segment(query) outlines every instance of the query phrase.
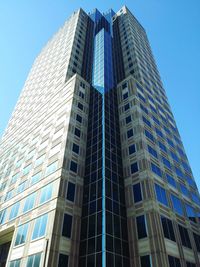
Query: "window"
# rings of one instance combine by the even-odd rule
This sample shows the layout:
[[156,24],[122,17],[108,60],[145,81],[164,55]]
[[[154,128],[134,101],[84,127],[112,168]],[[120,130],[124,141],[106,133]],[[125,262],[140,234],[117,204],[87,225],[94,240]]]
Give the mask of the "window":
[[23,225],[22,225],[18,228],[17,235],[15,242],[14,246],[15,244],[15,246],[20,245],[25,243],[27,235],[28,227],[28,223],[27,223]]
[[193,208],[194,207],[189,206],[191,205],[185,204],[186,212],[187,216],[189,219],[190,220],[194,222],[196,222],[195,218],[196,216],[195,212]]
[[168,160],[164,157],[162,157],[163,164],[168,168],[171,169],[171,165],[169,161],[170,160]]
[[14,193],[14,189],[12,190],[11,190],[6,193],[5,200],[3,201],[6,201],[12,198],[12,197]]
[[138,165],[136,161],[135,163],[131,164],[131,172],[132,174],[137,172],[138,170]]
[[188,232],[186,228],[180,225],[178,225],[180,235],[183,247],[184,246],[189,248],[193,248],[191,247],[191,243],[190,241]]
[[43,164],[45,158],[45,154],[36,159],[35,163],[35,167],[41,165],[39,164]]
[[145,130],[145,134],[147,138],[148,138],[152,141],[154,142],[154,137],[153,136],[149,131]]
[[133,189],[134,203],[136,203],[142,200],[142,196],[140,183],[136,183],[138,184],[133,185]]
[[77,163],[73,161],[71,161],[70,166],[70,170],[76,173],[77,171]]
[[197,233],[193,233],[194,238],[196,246],[198,252],[200,252],[200,235],[196,234]]
[[169,266],[172,267],[181,267],[180,260],[177,258],[172,256],[168,256]]
[[143,122],[150,127],[151,127],[151,125],[150,121],[143,116],[142,115]]
[[17,192],[18,194],[24,191],[26,187],[26,181],[20,184],[19,185],[17,189]]
[[182,179],[184,178],[184,176],[182,172],[179,168],[175,167],[175,170],[178,177]]
[[16,203],[12,206],[9,218],[9,220],[15,219],[13,218],[17,217],[19,209],[20,203],[21,202],[18,202]]
[[145,255],[147,256],[142,256],[140,257],[141,267],[151,267],[152,265],[151,264],[151,260],[149,255]]
[[133,129],[131,129],[127,131],[127,138],[129,138],[133,136]]
[[50,198],[51,200],[53,188],[53,184],[51,184],[53,183],[49,184],[43,188],[42,188],[41,192],[40,201],[39,203],[41,204],[49,200]]
[[59,260],[58,267],[68,267],[68,255],[63,254],[59,254]]
[[182,204],[179,198],[178,199],[175,195],[171,194],[171,198],[173,206],[173,210],[180,215],[183,215],[183,209]]
[[58,161],[56,161],[47,166],[46,171],[45,175],[46,173],[46,176],[51,174],[56,171],[58,166],[56,165],[58,165]]
[[72,221],[72,216],[68,214],[64,214],[64,218],[62,232],[62,236],[69,238],[71,237]]
[[19,177],[19,173],[16,173],[16,174],[12,176],[10,184],[11,183],[12,184],[16,182]]
[[9,267],[20,267],[20,264],[21,260],[19,259],[17,260],[15,260],[11,261]]
[[167,149],[165,145],[163,143],[159,142],[158,143],[158,144],[161,150],[167,153]]
[[159,176],[162,177],[162,173],[159,167],[153,163],[151,163],[151,168],[152,172],[153,172]]
[[155,184],[155,188],[157,200],[161,203],[167,206],[168,206],[168,203],[165,189],[160,186],[157,184]]
[[196,267],[196,264],[195,263],[187,262],[186,263],[186,267]]
[[163,229],[164,237],[173,241],[177,241],[175,239],[175,236],[172,222],[171,220],[163,216],[161,216],[162,227]]
[[189,196],[189,193],[187,188],[182,184],[180,184],[180,188],[182,193],[186,196]]
[[34,207],[35,197],[36,199],[36,193],[34,193],[30,195],[26,198],[25,204],[23,209],[23,213],[24,213],[30,210]]
[[78,106],[78,108],[81,110],[83,110],[83,106],[79,101]]
[[24,168],[23,171],[23,175],[26,175],[30,172],[31,168],[31,164],[30,164]]
[[77,128],[75,128],[74,134],[78,137],[80,137],[81,131]]
[[136,216],[137,231],[138,239],[144,238],[147,237],[146,221],[146,219],[144,215],[142,215],[137,217]]
[[156,132],[158,136],[163,137],[163,133],[157,128],[155,128]]
[[158,156],[156,150],[152,148],[152,147],[148,145],[148,152],[156,158],[158,158]]
[[37,254],[32,255],[28,257],[28,261],[27,262],[26,267],[39,267],[40,263],[41,255],[41,253],[37,253]]
[[129,103],[124,106],[124,111],[127,111],[130,107]]
[[136,149],[135,144],[131,144],[133,145],[129,146],[129,155],[130,155],[136,152]]
[[123,100],[127,99],[128,97],[128,92],[127,92],[123,94]]
[[169,184],[176,188],[176,183],[173,177],[168,174],[166,174],[166,177]]
[[45,235],[47,222],[48,216],[48,214],[44,214],[46,215],[41,216],[36,219],[33,232],[32,236],[32,240],[36,239],[37,238],[41,237]]
[[130,123],[131,121],[131,115],[130,115],[127,117],[126,117],[125,121],[126,119],[126,124]]
[[78,154],[79,154],[79,146],[77,144],[73,143],[72,151]]
[[31,177],[30,185],[32,185],[40,181],[42,174],[43,173],[39,172],[37,173]]
[[6,209],[2,210],[0,212],[0,225],[4,223],[5,222],[6,214]]
[[72,201],[74,201],[75,193],[75,184],[70,182],[68,182],[67,194],[67,198],[66,196],[67,200],[74,202]]
[[76,120],[81,123],[82,123],[82,117],[78,114],[77,113]]

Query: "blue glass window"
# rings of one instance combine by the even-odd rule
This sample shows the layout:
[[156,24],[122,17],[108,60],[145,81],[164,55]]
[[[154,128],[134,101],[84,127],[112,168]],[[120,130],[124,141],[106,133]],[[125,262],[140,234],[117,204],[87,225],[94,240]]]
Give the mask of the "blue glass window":
[[26,267],[39,267],[40,265],[41,253],[36,253],[38,254],[34,254],[28,257],[28,261],[27,262]]
[[166,174],[166,177],[169,184],[176,188],[176,182],[174,178],[168,174]]
[[42,187],[40,199],[39,203],[41,204],[49,200],[50,198],[51,200],[53,188],[53,184],[51,184],[53,183],[49,184],[43,188]]
[[43,237],[45,235],[47,223],[48,218],[48,214],[44,214],[46,215],[43,215],[39,217],[35,220],[34,231],[33,229],[32,240],[33,240],[37,238]]
[[17,190],[17,194],[19,194],[25,190],[26,186],[26,181],[22,183],[18,186]]
[[189,196],[189,192],[187,188],[182,184],[180,184],[180,188],[182,193],[186,196]]
[[32,209],[34,206],[36,195],[36,193],[34,193],[32,194],[27,197],[26,198],[23,210],[23,214],[24,213]]
[[173,206],[173,210],[180,215],[183,215],[183,209],[181,200],[172,194],[171,193],[171,198]]
[[173,159],[174,160],[177,162],[179,162],[179,159],[177,155],[171,151],[170,152]]
[[161,177],[162,177],[162,173],[159,167],[153,163],[151,163],[151,170],[156,174]]
[[171,165],[169,161],[170,160],[168,160],[164,157],[162,157],[163,164],[168,168],[171,169]]
[[145,130],[145,133],[146,137],[147,137],[152,141],[154,142],[154,137],[153,136],[149,131]]
[[131,164],[131,172],[132,174],[137,172],[138,170],[138,165],[136,161],[135,163]]
[[177,176],[181,178],[182,180],[184,177],[184,176],[182,172],[179,168],[175,167],[175,169]]
[[141,104],[140,103],[140,107],[147,115],[148,113],[148,111],[146,107],[145,107]]
[[152,147],[148,145],[148,150],[150,154],[156,158],[158,158],[158,156],[156,150],[152,148]]
[[28,225],[30,224],[27,223],[25,224],[24,224],[19,227],[18,227],[16,240],[15,241],[15,246],[25,243],[28,229]]
[[158,136],[163,137],[163,133],[157,128],[155,128],[155,130]]
[[20,205],[20,202],[15,203],[13,206],[12,206],[9,218],[9,220],[15,219],[13,218],[17,217]]
[[155,184],[156,197],[159,202],[167,206],[168,206],[168,203],[165,189],[160,186],[157,184]]
[[151,125],[150,121],[143,116],[142,115],[143,122],[150,127],[151,127]]
[[57,170],[58,161],[56,161],[47,166],[46,171],[46,173],[44,174],[49,175],[51,174]]
[[133,136],[133,129],[131,129],[127,131],[127,137],[129,138]]
[[9,267],[20,267],[21,259],[17,259],[19,260],[15,260],[11,261]]
[[37,173],[31,177],[31,181],[30,184],[32,185],[40,181],[42,174],[42,172],[39,172]]
[[3,210],[1,210],[0,213],[0,225],[4,223],[5,221],[6,215],[6,211],[8,210],[5,209]]
[[192,221],[196,222],[195,218],[196,216],[195,212],[192,206],[191,206],[187,204],[185,204],[186,212],[188,218]]
[[136,149],[135,144],[131,144],[133,145],[129,146],[129,155],[130,155],[136,152]]
[[159,142],[158,142],[160,149],[164,151],[165,152],[167,152],[167,148],[166,147],[163,143]]

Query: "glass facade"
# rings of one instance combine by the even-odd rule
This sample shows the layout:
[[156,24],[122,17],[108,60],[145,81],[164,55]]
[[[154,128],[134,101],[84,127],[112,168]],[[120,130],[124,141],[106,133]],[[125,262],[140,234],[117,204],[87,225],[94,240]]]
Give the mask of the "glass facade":
[[34,63],[11,119],[0,144],[0,266],[28,266],[113,267],[168,267],[172,266],[191,267],[200,265],[200,198],[178,130],[161,81],[145,30],[125,5],[116,13],[111,10],[102,14],[96,9],[88,15],[81,8],[70,17],[39,54]]

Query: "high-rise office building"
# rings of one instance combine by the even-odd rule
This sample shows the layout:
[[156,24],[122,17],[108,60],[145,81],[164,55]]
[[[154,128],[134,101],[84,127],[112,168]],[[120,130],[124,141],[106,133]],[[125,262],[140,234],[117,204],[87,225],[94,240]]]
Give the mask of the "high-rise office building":
[[191,267],[200,266],[200,200],[197,188],[154,60],[145,30],[127,8],[123,7],[116,13],[110,10],[103,15],[97,10],[88,15],[82,9],[74,12],[64,25],[47,44],[35,61],[1,142],[0,153],[0,266],[13,267],[145,267]]

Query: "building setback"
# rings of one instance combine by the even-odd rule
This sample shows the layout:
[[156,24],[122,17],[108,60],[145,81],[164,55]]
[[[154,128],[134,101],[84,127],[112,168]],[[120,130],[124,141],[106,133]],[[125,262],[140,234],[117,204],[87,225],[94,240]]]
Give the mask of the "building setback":
[[81,9],[73,13],[63,26],[46,45],[36,59],[30,72],[8,125],[2,138],[0,148],[0,266],[13,267],[172,267],[191,267],[200,266],[200,199],[190,166],[153,57],[145,30],[125,6],[116,13],[111,10],[102,15],[96,8],[91,14],[87,14]]

